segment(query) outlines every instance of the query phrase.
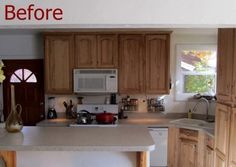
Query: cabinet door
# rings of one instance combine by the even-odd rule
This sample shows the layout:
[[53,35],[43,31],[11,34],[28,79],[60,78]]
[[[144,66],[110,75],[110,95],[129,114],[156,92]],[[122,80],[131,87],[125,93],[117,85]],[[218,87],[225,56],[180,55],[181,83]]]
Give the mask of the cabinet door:
[[226,167],[226,163],[225,156],[221,156],[223,155],[217,151],[215,151],[215,163],[214,161],[215,166],[213,167]]
[[231,125],[230,130],[231,128],[230,139],[229,155],[229,162],[230,166],[236,166],[236,109],[234,108],[231,115]]
[[122,93],[132,94],[133,93],[143,93],[143,64],[143,54],[144,56],[143,49],[143,36],[141,35],[121,35],[119,41],[119,92]]
[[6,167],[16,167],[16,152],[14,151],[0,151],[0,157],[3,157],[1,158],[5,163]]
[[236,29],[234,29],[234,48],[233,63],[233,71],[232,75],[233,73],[232,77],[233,79],[231,80],[233,80],[231,85],[232,87],[232,100],[234,104],[235,107],[236,103],[236,74],[235,76],[236,72]]
[[175,155],[178,155],[179,145],[178,141],[180,140],[178,140],[179,134],[179,129],[175,127],[169,127],[168,134],[168,167],[177,167],[178,165],[178,157]]
[[118,40],[117,35],[98,35],[97,38],[97,51],[98,67],[101,68],[117,68],[118,64]]
[[198,159],[197,150],[197,143],[193,141],[188,140],[180,139],[179,157],[179,160],[178,167],[197,167],[197,157]]
[[212,149],[208,147],[206,147],[205,154],[205,167],[214,167],[214,153],[213,149]]
[[57,35],[53,36],[46,36],[45,39],[45,81],[46,93],[72,93],[72,80],[73,70],[72,72],[73,66],[73,36],[71,35]]
[[170,43],[169,39],[169,35],[147,35],[145,39],[146,45],[146,83],[146,93],[164,94],[168,94],[169,92],[169,84],[170,79],[169,72],[169,53],[170,47],[169,43]]
[[229,135],[230,123],[230,107],[221,104],[217,104],[216,109],[216,115],[215,132],[215,149],[219,152],[225,156],[229,155],[228,154]]
[[75,38],[75,63],[76,68],[96,68],[97,64],[97,48],[96,39],[96,35],[76,35]]
[[217,100],[220,101],[225,101],[223,102],[231,101],[232,87],[231,89],[232,83],[232,79],[233,75],[232,74],[233,64],[234,44],[234,30],[232,29],[219,29],[218,34],[218,50],[217,63],[218,61],[217,68]]

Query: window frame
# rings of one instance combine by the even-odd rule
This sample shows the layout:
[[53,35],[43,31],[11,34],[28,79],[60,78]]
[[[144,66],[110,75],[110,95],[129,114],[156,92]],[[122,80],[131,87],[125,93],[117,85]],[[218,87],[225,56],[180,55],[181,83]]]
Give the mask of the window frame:
[[187,72],[182,72],[181,67],[181,54],[183,50],[214,50],[216,53],[216,57],[217,55],[217,44],[215,43],[209,43],[203,44],[176,44],[176,66],[175,85],[175,100],[178,101],[186,101],[191,97],[197,93],[184,93],[184,76],[187,74],[192,75],[196,74],[197,75],[211,75],[211,74],[215,75],[215,91],[216,89],[216,80],[217,82],[216,75],[217,71],[213,72],[210,71],[206,72],[198,72],[192,71],[194,72],[185,71]]

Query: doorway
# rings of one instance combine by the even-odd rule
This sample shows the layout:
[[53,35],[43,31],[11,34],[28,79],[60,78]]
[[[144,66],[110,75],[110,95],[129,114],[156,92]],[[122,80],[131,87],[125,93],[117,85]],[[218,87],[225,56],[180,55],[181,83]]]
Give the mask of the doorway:
[[23,121],[24,126],[34,126],[38,122],[45,118],[44,97],[44,68],[42,59],[37,59],[33,60],[3,60],[4,66],[4,73],[6,77],[3,83],[3,107],[4,117],[5,121],[11,110],[11,95],[10,90],[11,92],[10,86],[12,83],[15,87],[15,96],[16,104],[21,104],[22,108],[22,114],[21,114]]

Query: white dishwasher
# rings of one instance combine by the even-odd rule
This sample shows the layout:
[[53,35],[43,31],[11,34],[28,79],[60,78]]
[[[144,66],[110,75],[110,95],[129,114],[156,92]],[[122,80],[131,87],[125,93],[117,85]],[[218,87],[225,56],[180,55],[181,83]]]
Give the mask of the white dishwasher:
[[161,128],[149,127],[149,131],[155,143],[155,150],[150,152],[150,166],[153,167],[167,167],[167,153],[168,135],[168,128]]

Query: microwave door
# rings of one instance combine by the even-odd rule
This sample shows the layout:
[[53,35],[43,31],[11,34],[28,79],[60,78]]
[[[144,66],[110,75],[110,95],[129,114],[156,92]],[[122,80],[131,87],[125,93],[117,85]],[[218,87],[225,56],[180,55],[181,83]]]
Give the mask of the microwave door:
[[106,80],[104,76],[95,76],[97,77],[91,76],[86,76],[82,77],[82,76],[78,78],[78,92],[104,92],[106,89],[106,82],[105,82]]

